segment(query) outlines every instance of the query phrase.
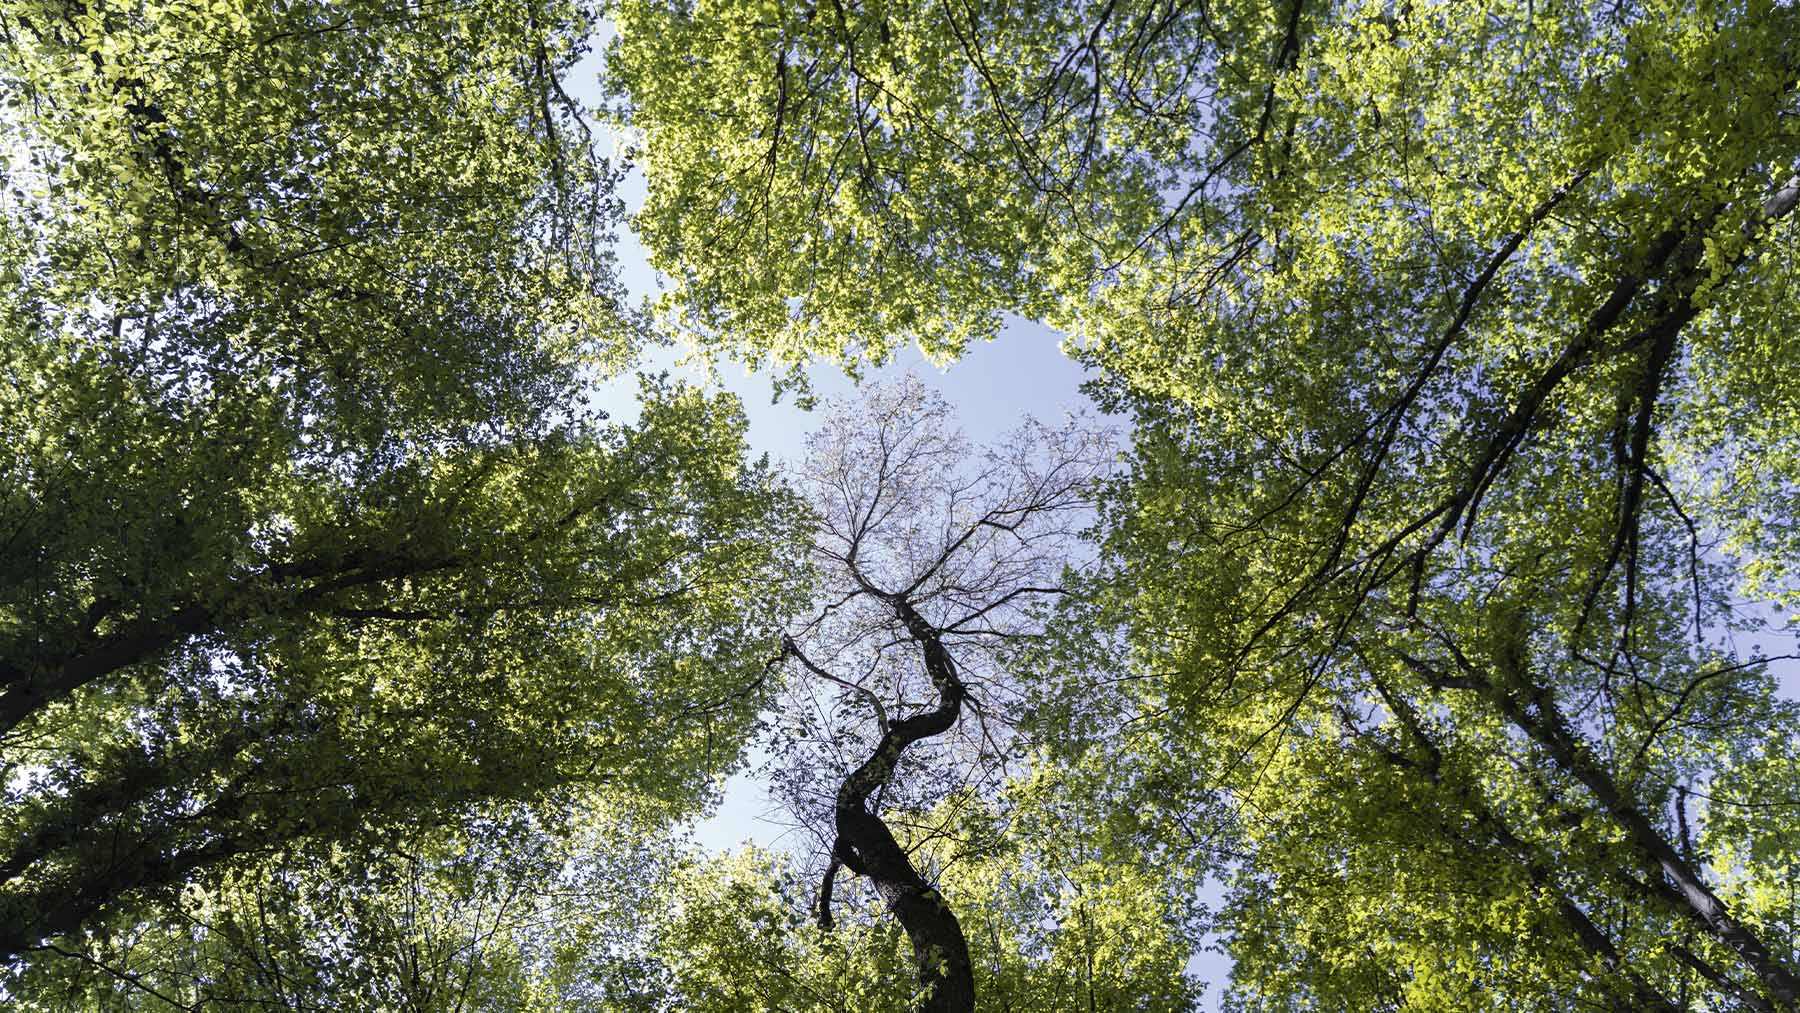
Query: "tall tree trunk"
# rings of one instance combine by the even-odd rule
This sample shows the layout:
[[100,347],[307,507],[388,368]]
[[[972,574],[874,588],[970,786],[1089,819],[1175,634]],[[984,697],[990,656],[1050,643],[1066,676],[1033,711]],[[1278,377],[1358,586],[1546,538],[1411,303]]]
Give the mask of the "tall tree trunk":
[[936,708],[888,725],[871,755],[841,783],[835,798],[836,844],[820,890],[819,923],[829,929],[832,883],[838,866],[870,879],[888,909],[900,923],[912,944],[924,997],[916,1007],[919,1013],[972,1013],[975,1007],[975,991],[966,937],[954,912],[940,892],[921,876],[881,818],[869,810],[869,797],[890,779],[904,750],[916,742],[944,733],[957,723],[967,691],[937,629],[924,620],[903,595],[881,595],[920,646],[928,675],[940,695]]

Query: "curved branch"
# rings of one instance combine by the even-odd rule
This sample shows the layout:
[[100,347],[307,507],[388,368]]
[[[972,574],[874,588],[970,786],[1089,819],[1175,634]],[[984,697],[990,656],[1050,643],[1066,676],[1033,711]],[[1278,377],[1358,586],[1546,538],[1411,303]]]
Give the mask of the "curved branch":
[[[877,718],[880,728],[885,732],[890,726],[885,707],[877,695],[861,684],[840,678],[815,663],[803,653],[791,636],[783,636],[783,650],[789,655],[797,659],[808,671],[817,676],[851,691],[862,697],[871,707]],[[828,872],[826,893],[829,893],[829,874]]]
[[871,880],[883,901],[912,941],[920,981],[925,993],[917,1008],[922,1013],[970,1013],[974,1008],[974,983],[966,939],[959,921],[939,892],[917,870],[884,821],[869,809],[870,796],[888,784],[904,751],[915,743],[948,732],[957,722],[968,694],[938,629],[927,622],[903,595],[881,595],[922,651],[925,668],[940,697],[936,707],[886,726],[870,756],[844,779],[836,794],[834,816],[838,837],[820,889],[819,925],[830,928],[830,896],[836,869],[840,865]]

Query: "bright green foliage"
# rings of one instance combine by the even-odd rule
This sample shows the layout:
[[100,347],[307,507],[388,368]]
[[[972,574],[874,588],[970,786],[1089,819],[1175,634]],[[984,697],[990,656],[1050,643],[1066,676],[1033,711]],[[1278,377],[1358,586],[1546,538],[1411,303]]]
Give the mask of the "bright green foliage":
[[[1237,962],[1235,1003],[1254,1009],[1784,1008],[1800,1000],[1793,897],[1795,709],[1738,636],[1765,622],[1744,592],[1793,603],[1800,432],[1793,401],[1800,187],[1800,16],[1775,3],[1095,4],[999,13],[949,5],[772,14],[753,4],[623,4],[621,61],[653,193],[644,232],[679,285],[677,307],[776,356],[882,354],[872,330],[953,352],[961,331],[916,317],[885,321],[871,308],[949,305],[975,332],[999,310],[1035,314],[1070,330],[1097,375],[1096,393],[1137,422],[1131,473],[1114,487],[1103,525],[1110,571],[1068,615],[1063,682],[1048,682],[1041,718],[1083,770],[1111,769],[1110,799],[1165,808],[1140,820],[1175,862],[1225,861],[1236,878],[1220,927]],[[852,220],[904,188],[929,195],[931,238],[884,246],[880,267],[845,255]],[[769,257],[734,276],[739,247],[671,228],[674,207],[705,207]],[[635,48],[632,25],[670,23],[717,44],[692,61]],[[950,142],[968,135],[990,145],[959,161]],[[1085,714],[1129,723],[1129,736],[1079,722]],[[875,166],[872,186],[827,166]],[[881,154],[859,161],[861,123]]]
[[827,935],[807,918],[814,888],[790,862],[764,852],[749,851],[683,867],[672,882],[670,921],[656,933],[658,951],[684,1008],[712,1013],[752,1010],[906,1010],[918,982],[904,933],[892,918],[882,919],[877,910],[863,910]]
[[[440,459],[355,490],[318,488],[320,519],[295,511],[293,533],[209,583],[189,577],[172,612],[89,631],[75,660],[155,636],[139,657],[51,702],[16,729],[20,775],[4,824],[9,870],[21,875],[5,892],[22,925],[52,924],[131,887],[175,885],[191,870],[297,837],[335,839],[443,818],[484,797],[544,803],[597,784],[672,800],[695,798],[701,775],[730,761],[754,713],[774,615],[784,601],[770,566],[791,532],[767,512],[781,501],[761,473],[738,469],[740,415],[690,393],[668,393],[647,404],[641,430],[580,442],[548,442],[484,454],[453,469]],[[186,616],[203,615],[212,625],[184,638]],[[121,869],[119,840],[133,860]]]
[[[789,362],[814,356],[882,361],[896,344],[915,339],[934,358],[955,357],[971,338],[991,338],[1005,310],[1044,314],[1057,293],[1084,286],[1156,220],[1158,190],[1186,160],[1179,138],[1208,117],[1202,103],[1178,95],[1141,111],[1126,98],[1090,88],[1082,58],[1065,52],[1072,35],[1086,33],[1091,12],[1063,3],[955,6],[903,2],[791,4],[704,0],[696,3],[624,2],[612,8],[619,34],[609,56],[624,119],[639,135],[636,157],[649,179],[649,201],[634,223],[656,266],[675,280],[665,305],[701,338],[730,342],[739,353]],[[1139,52],[1142,27],[1122,17],[1093,33],[1093,58],[1142,57],[1136,87],[1148,94],[1178,86],[1200,26],[1184,18],[1164,27],[1152,52]]]
[[[265,867],[207,877],[150,918],[106,918],[29,960],[6,984],[32,1013],[160,1011],[172,1008],[514,1013],[809,1010],[874,1013],[909,1009],[919,978],[902,928],[865,887],[848,893],[833,931],[820,931],[806,912],[817,883],[788,856],[753,850],[707,858],[670,839],[657,815],[593,809],[573,827],[546,828],[518,808],[492,807],[447,832],[429,831],[365,854],[301,845],[274,875]],[[985,1010],[1174,1013],[1195,1009],[1200,988],[1183,973],[1191,950],[1177,885],[1157,869],[1105,856],[1046,772],[1010,787],[1001,810],[964,794],[909,825],[914,853],[964,908]]]
[[591,809],[571,827],[546,828],[518,807],[489,807],[448,832],[433,830],[363,853],[303,845],[285,856],[284,867],[231,872],[192,886],[152,919],[116,917],[100,921],[34,958],[4,984],[20,1009],[37,1012],[293,1009],[425,1013],[554,1013],[565,1010],[621,1011],[657,1009],[664,990],[660,968],[644,953],[644,931],[663,898],[659,886],[678,854],[660,823]]
[[265,869],[291,846],[356,854],[499,802],[535,807],[546,825],[597,791],[692,806],[736,754],[757,710],[775,630],[796,594],[781,560],[803,541],[798,510],[765,467],[745,463],[744,417],[734,401],[650,381],[638,425],[612,427],[580,404],[584,368],[624,362],[634,344],[600,246],[614,215],[608,168],[594,160],[556,84],[592,26],[583,8],[562,4],[436,6],[17,3],[0,7],[0,278],[0,772],[0,953],[11,956],[109,912],[116,918],[227,870]]
[[[910,824],[912,855],[953,902],[967,934],[981,1008],[1029,1013],[1088,1009],[1108,1013],[1194,1010],[1200,989],[1183,974],[1190,950],[1167,879],[1150,869],[1100,859],[1070,825],[1049,827],[1051,814],[1036,809],[1044,791],[1029,782],[1012,786],[1003,821],[994,807],[962,794]],[[671,919],[656,932],[656,948],[669,968],[675,1004],[685,1010],[903,1011],[910,1008],[919,981],[907,937],[869,891],[861,890],[840,902],[833,930],[819,930],[806,915],[817,885],[789,860],[753,850],[689,866],[675,879]]]

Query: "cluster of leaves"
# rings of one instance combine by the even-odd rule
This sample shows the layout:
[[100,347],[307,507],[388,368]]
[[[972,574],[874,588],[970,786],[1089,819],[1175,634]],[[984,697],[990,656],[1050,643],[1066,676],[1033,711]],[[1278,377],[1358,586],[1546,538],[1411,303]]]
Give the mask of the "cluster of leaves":
[[823,356],[853,367],[915,339],[930,357],[953,358],[973,339],[991,338],[1009,310],[1042,316],[1062,291],[1082,287],[1131,250],[1127,239],[1156,227],[1160,193],[1195,165],[1182,139],[1212,117],[1207,97],[1188,93],[1192,60],[1210,50],[1204,20],[1154,8],[1131,12],[1057,3],[955,6],[909,2],[765,4],[710,2],[617,4],[612,11],[619,33],[608,60],[618,113],[640,139],[634,155],[650,182],[648,201],[633,223],[657,266],[675,282],[663,305],[699,340],[727,344],[753,361]]
[[236,870],[190,885],[178,902],[149,917],[124,913],[103,919],[52,943],[52,959],[24,964],[5,984],[22,1009],[43,1011],[142,1010],[484,1010],[537,1013],[574,1008],[638,1009],[667,991],[654,961],[642,951],[642,931],[659,902],[655,890],[677,854],[656,814],[588,807],[574,826],[546,827],[528,809],[492,806],[456,826],[430,830],[371,854],[326,847],[302,851],[280,870]]

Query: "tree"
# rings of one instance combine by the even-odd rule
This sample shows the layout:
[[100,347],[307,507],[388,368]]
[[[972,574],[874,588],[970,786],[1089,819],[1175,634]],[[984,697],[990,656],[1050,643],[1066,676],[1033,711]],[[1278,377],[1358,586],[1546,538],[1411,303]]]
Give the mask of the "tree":
[[[638,137],[633,155],[648,180],[648,201],[633,223],[656,267],[675,283],[664,305],[694,339],[781,364],[821,355],[853,366],[915,339],[934,358],[955,357],[970,339],[993,337],[1006,311],[1043,317],[1071,290],[1083,290],[1159,220],[1159,195],[1174,171],[1199,167],[1185,141],[1214,115],[1206,102],[1180,91],[1219,30],[1207,18],[1151,6],[1030,4],[836,3],[759,8],[729,0],[692,3],[628,0],[608,8],[619,30],[607,59],[617,118]],[[1261,11],[1246,25],[1227,22],[1230,38],[1263,33]]]
[[794,590],[776,562],[803,541],[800,514],[765,466],[745,463],[743,416],[734,402],[650,380],[637,425],[615,426],[583,401],[583,377],[628,363],[639,329],[622,306],[604,243],[617,215],[610,168],[595,158],[558,80],[584,48],[592,13],[578,4],[403,6],[18,3],[0,9],[3,194],[0,205],[0,703],[0,956],[11,962],[83,926],[169,906],[234,874],[275,875],[286,858],[370,850],[490,806],[529,806],[549,826],[600,795],[692,806],[736,755],[767,690],[766,667]]
[[977,454],[951,426],[947,406],[911,377],[897,385],[870,387],[859,402],[837,404],[811,439],[798,482],[818,516],[813,552],[821,608],[786,642],[784,656],[802,675],[793,712],[803,738],[788,750],[786,792],[805,821],[826,809],[831,821],[817,832],[826,855],[816,906],[818,925],[832,929],[835,880],[840,869],[869,880],[912,944],[922,1010],[973,1010],[975,981],[968,939],[956,912],[957,904],[923,875],[882,814],[897,808],[923,810],[952,791],[998,776],[1013,749],[1003,708],[1010,681],[1001,657],[1014,643],[1039,634],[1032,604],[1056,593],[1095,481],[1107,464],[1108,441],[1073,422],[1060,431],[1031,423],[1000,449]]
[[[1134,735],[1095,742],[1138,794],[1171,784],[1197,808],[1155,820],[1161,843],[1237,876],[1225,917],[1245,1008],[1791,1008],[1800,997],[1792,895],[1795,710],[1758,654],[1733,639],[1765,621],[1745,598],[1792,607],[1800,423],[1788,386],[1794,322],[1800,150],[1794,10],[1768,3],[1419,5],[1297,2],[1274,5],[1101,4],[1000,10],[887,4],[797,9],[771,22],[733,4],[623,4],[620,88],[651,184],[643,231],[676,284],[669,309],[776,357],[881,355],[908,336],[942,353],[1008,310],[1046,318],[1077,336],[1104,403],[1134,416],[1138,449],[1105,512],[1107,570],[1058,628],[1121,630],[1111,662],[1076,642],[1062,679],[1107,688]],[[677,62],[642,48],[648,25],[692,39],[702,58]],[[730,275],[736,242],[789,254]],[[722,214],[685,225],[672,210],[697,205]]]

